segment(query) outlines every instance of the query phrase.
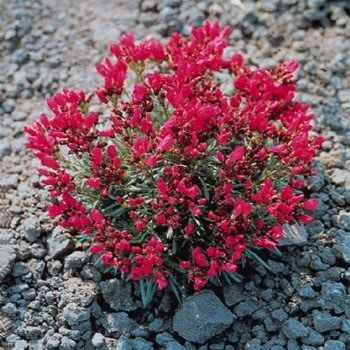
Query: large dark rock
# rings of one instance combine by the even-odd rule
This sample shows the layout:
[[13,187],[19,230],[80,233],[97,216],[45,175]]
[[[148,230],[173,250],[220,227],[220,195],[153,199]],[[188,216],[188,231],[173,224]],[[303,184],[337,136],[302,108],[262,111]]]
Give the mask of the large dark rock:
[[189,341],[199,343],[203,343],[214,336],[222,332],[233,323],[236,317],[231,313],[214,293],[208,290],[209,291],[204,291],[187,298],[176,313],[173,320],[173,328],[180,336]]
[[308,234],[304,226],[296,224],[294,225],[289,225],[285,224],[283,228],[283,238],[279,243],[278,245],[281,246],[304,245],[307,243],[308,239]]
[[53,231],[49,236],[47,240],[47,244],[48,254],[49,257],[54,259],[62,257],[68,254],[73,250],[74,246],[74,242],[70,239],[65,236],[59,227],[58,227],[53,230]]
[[131,287],[130,283],[125,283],[117,279],[113,279],[101,282],[100,285],[103,297],[106,302],[113,310],[118,311],[131,311],[136,309],[137,307],[132,298],[131,293]]

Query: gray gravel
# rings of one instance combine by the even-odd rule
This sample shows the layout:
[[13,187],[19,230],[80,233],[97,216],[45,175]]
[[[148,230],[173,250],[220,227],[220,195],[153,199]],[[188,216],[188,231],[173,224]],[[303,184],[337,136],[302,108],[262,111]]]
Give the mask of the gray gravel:
[[[350,57],[349,53],[350,9],[349,1],[303,0],[220,1],[216,0],[187,1],[181,0],[87,0],[83,2],[63,0],[0,1],[0,343],[0,349],[106,349],[239,350],[243,349],[256,350],[342,350],[350,348],[350,298],[349,293],[350,271]],[[241,51],[252,65],[268,66],[282,60],[297,58],[301,64],[299,87],[301,101],[310,103],[316,116],[315,131],[328,137],[317,160],[317,175],[309,183],[310,194],[320,197],[320,204],[315,214],[316,221],[301,231],[281,248],[282,257],[270,256],[271,272],[259,267],[249,270],[242,284],[197,295],[178,305],[172,295],[157,296],[151,308],[142,311],[138,287],[132,284],[126,287],[84,260],[84,245],[56,227],[44,212],[48,195],[39,185],[39,179],[34,170],[36,163],[25,149],[24,126],[35,119],[43,109],[45,99],[61,87],[90,88],[98,79],[93,66],[107,53],[108,43],[132,28],[140,39],[151,33],[163,38],[176,29],[188,34],[190,25],[198,25],[207,17],[220,19],[221,23],[233,25],[232,43],[236,51]],[[208,299],[206,305],[200,301],[203,296]]]

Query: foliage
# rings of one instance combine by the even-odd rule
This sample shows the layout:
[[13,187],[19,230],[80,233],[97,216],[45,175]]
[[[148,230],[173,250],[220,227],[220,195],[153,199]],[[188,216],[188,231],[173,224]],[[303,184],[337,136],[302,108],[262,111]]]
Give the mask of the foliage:
[[[133,34],[125,34],[109,48],[115,59],[107,59],[97,66],[97,71],[104,79],[104,84],[96,90],[97,97],[110,111],[109,124],[96,112],[90,110],[92,95],[65,89],[47,100],[53,116],[42,115],[33,125],[24,129],[29,136],[28,145],[43,165],[38,170],[54,201],[47,206],[50,217],[59,217],[61,226],[77,230],[91,241],[90,253],[99,254],[101,263],[113,267],[122,275],[140,282],[143,302],[147,303],[155,292],[155,284],[160,290],[170,285],[178,299],[186,292],[188,282],[197,291],[209,282],[219,285],[239,279],[237,264],[248,259],[264,264],[255,249],[263,247],[273,250],[283,234],[283,224],[296,222],[309,223],[312,219],[309,212],[317,206],[317,198],[305,199],[303,192],[306,177],[312,175],[313,157],[324,139],[310,136],[312,115],[307,105],[294,100],[296,88],[294,78],[297,63],[293,61],[267,69],[250,69],[237,52],[227,59],[223,54],[231,28],[221,30],[218,23],[205,22],[202,27],[193,29],[189,39],[175,32],[164,46],[154,38],[136,44]],[[217,75],[218,71],[231,75],[234,91],[229,95],[225,94]]]

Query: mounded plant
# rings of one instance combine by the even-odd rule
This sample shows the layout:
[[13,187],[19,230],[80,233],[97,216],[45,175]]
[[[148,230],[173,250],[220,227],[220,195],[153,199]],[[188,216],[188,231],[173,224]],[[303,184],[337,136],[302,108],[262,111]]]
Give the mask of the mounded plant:
[[[230,27],[221,30],[218,23],[204,22],[202,27],[192,29],[190,39],[174,32],[165,45],[151,38],[137,44],[132,34],[125,34],[110,49],[113,59],[106,58],[96,69],[105,81],[93,94],[65,89],[46,101],[53,115],[41,114],[38,120],[24,130],[28,135],[28,146],[42,162],[38,171],[52,196],[52,202],[47,207],[50,217],[59,218],[60,225],[74,230],[91,243],[90,252],[98,255],[97,262],[110,266],[119,276],[140,282],[143,301],[147,303],[156,290],[170,286],[179,298],[189,286],[198,291],[209,282],[216,284],[237,280],[237,267],[251,258],[263,263],[256,251],[262,248],[274,250],[278,241],[283,237],[283,224],[306,223],[313,221],[310,212],[317,207],[317,198],[306,199],[303,191],[307,177],[313,174],[313,159],[323,140],[322,136],[310,137],[312,116],[307,105],[295,100],[296,85],[294,75],[298,65],[294,60],[268,69],[252,69],[245,64],[242,56],[236,53],[224,59]],[[90,108],[90,100],[97,97],[109,112],[109,120]],[[233,83],[229,86],[221,83],[218,72],[226,74]]]

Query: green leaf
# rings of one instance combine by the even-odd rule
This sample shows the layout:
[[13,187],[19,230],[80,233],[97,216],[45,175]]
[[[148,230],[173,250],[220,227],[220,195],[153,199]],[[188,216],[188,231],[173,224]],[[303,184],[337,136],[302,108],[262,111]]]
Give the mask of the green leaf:
[[275,256],[280,257],[282,257],[282,252],[277,248],[275,248],[272,252]]
[[172,247],[173,246],[172,248],[174,256],[175,254],[176,256],[177,248],[177,241],[175,237],[173,239]]
[[183,295],[182,288],[176,278],[172,275],[170,275],[169,278],[169,282],[171,289],[173,292],[175,296],[179,303],[181,303],[183,299]]
[[222,273],[222,275],[228,284],[231,285],[232,283],[232,281],[226,273]]
[[197,218],[192,215],[192,218],[195,223],[200,227],[202,226],[200,222]]
[[166,234],[167,239],[171,239],[173,236],[173,228],[169,226],[169,227]]
[[186,273],[185,272],[185,270],[180,267],[179,266],[179,265],[169,260],[167,260],[166,263],[170,268],[177,271],[182,274]]
[[206,199],[209,200],[210,196],[209,195],[209,191],[207,186],[204,180],[199,176],[197,176],[199,180],[201,183],[203,191],[203,193]]
[[91,236],[86,234],[80,234],[82,235],[78,235],[76,236],[79,241],[80,242],[82,243],[86,241],[90,238],[91,238]]
[[84,253],[82,260],[85,264],[90,258],[92,254],[91,254],[89,250],[86,250]]
[[94,263],[94,267],[99,268],[101,268],[103,265],[101,256],[97,257]]
[[134,186],[128,186],[127,191],[132,192],[141,192],[142,190],[141,188]]
[[226,280],[230,284],[234,283],[236,282],[241,283],[243,279],[243,276],[237,273],[225,272],[224,271],[223,275]]
[[142,278],[139,282],[139,285],[141,294],[141,298],[143,306],[144,307],[146,307],[147,302],[146,297],[146,290],[145,283],[143,279]]
[[213,277],[211,278],[210,279],[210,280],[215,286],[220,287],[222,286],[222,284],[219,278],[217,277]]
[[111,204],[104,208],[103,209],[102,211],[105,212],[111,211],[116,210],[114,209],[118,206],[115,202]]
[[182,301],[181,295],[180,294],[178,290],[174,284],[170,279],[169,281],[170,287],[176,298],[179,303],[183,302]]
[[252,259],[269,271],[271,272],[272,270],[270,266],[263,260],[261,259],[259,255],[256,254],[256,253],[249,249],[246,249],[245,254],[248,257]]
[[122,216],[127,210],[127,209],[123,207],[119,207],[119,208],[106,214],[109,216],[116,217],[114,218]]
[[150,303],[152,300],[157,290],[157,285],[153,283],[151,279],[141,279],[139,282],[140,289],[142,302],[144,308],[147,308]]
[[131,240],[132,243],[140,243],[144,242],[149,234],[148,232],[143,232],[145,233],[140,234]]

